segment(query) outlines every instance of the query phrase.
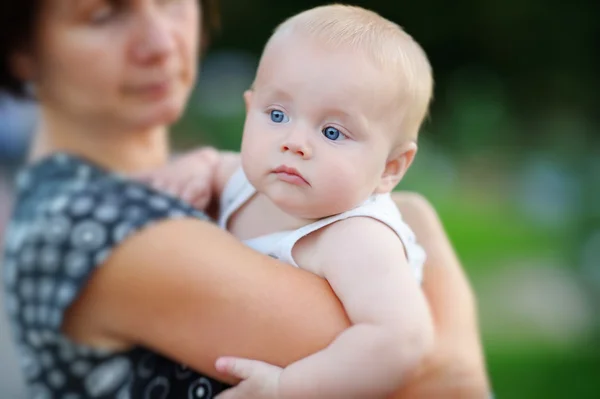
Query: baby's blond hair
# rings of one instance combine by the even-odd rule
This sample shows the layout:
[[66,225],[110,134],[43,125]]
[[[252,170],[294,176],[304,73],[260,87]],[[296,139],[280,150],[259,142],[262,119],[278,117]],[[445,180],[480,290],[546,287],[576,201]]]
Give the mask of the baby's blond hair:
[[333,47],[348,46],[367,54],[381,67],[398,77],[396,82],[398,89],[398,108],[393,111],[400,116],[400,133],[416,139],[421,125],[426,116],[432,95],[433,81],[431,66],[424,51],[417,42],[398,25],[369,10],[360,7],[340,4],[333,4],[313,8],[295,15],[281,23],[275,30],[267,45],[275,38],[287,33],[297,33],[305,36],[317,38],[319,42]]

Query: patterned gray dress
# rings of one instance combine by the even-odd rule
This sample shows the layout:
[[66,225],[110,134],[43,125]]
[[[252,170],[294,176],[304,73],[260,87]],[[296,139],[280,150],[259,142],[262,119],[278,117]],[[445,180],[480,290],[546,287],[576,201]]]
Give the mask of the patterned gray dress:
[[14,342],[17,347],[31,399],[75,398],[209,399],[225,389],[226,385],[199,374],[150,350],[141,347],[125,352],[111,353],[75,344],[62,334],[60,329],[65,311],[78,296],[93,272],[124,239],[152,223],[170,218],[187,217],[206,218],[204,214],[175,199],[105,171],[80,158],[60,153],[45,159],[24,170],[18,175],[16,204],[6,233],[3,264],[6,303]]

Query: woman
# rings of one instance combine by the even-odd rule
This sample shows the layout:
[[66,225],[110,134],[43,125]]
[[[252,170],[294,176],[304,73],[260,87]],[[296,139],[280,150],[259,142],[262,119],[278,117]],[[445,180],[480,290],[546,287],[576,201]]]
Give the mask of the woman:
[[[179,118],[195,79],[199,32],[214,26],[215,5],[213,1],[179,0],[29,0],[2,3],[0,26],[4,40],[0,45],[0,87],[20,95],[28,86],[38,98],[43,126],[31,150],[31,165],[19,175],[17,204],[6,236],[5,277],[9,315],[32,397],[72,397],[209,398],[223,389],[213,363],[220,354],[260,359],[283,366],[324,347],[349,324],[341,307],[324,280],[251,251],[186,204],[120,176],[163,165],[168,159],[167,127]],[[425,275],[425,288],[439,332],[436,349],[397,397],[484,397],[487,388],[471,292],[435,213],[422,198],[406,194],[396,197],[400,207],[430,256]]]

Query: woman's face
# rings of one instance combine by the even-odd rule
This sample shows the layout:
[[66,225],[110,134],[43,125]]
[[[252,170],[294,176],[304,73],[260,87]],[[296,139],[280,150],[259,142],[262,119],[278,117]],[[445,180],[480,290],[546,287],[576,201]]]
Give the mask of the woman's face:
[[198,42],[200,31],[200,9],[198,0],[45,0],[31,53],[25,58],[30,61],[28,70],[38,98],[47,111],[54,116],[118,130],[137,130],[172,123],[181,115],[195,79],[198,54]]

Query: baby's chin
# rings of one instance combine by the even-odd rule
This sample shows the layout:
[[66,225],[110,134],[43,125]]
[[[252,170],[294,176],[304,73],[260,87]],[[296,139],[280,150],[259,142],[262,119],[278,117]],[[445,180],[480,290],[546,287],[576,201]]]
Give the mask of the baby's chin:
[[307,198],[299,198],[299,196],[287,195],[281,195],[271,196],[266,194],[273,203],[283,212],[296,218],[308,221],[314,221],[341,213],[347,210],[331,209],[331,204],[320,204],[317,200],[312,201]]

